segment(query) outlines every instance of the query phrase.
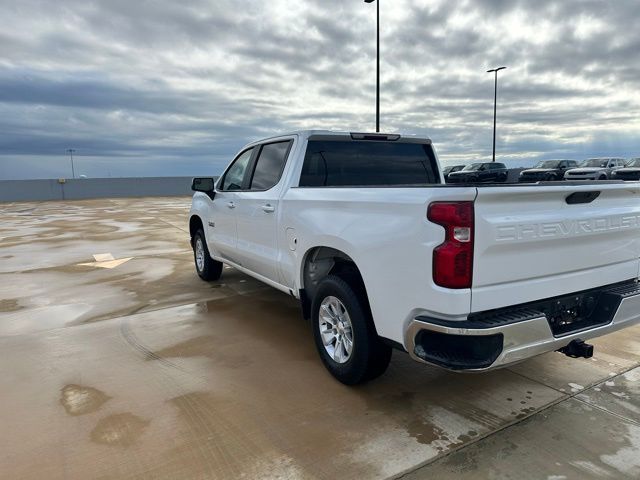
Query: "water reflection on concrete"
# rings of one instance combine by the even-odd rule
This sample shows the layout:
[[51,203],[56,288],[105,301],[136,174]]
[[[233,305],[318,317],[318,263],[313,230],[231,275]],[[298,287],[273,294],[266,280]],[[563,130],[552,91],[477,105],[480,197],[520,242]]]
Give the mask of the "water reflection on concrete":
[[69,415],[82,415],[93,412],[99,409],[110,397],[95,388],[72,384],[62,387],[60,402]]

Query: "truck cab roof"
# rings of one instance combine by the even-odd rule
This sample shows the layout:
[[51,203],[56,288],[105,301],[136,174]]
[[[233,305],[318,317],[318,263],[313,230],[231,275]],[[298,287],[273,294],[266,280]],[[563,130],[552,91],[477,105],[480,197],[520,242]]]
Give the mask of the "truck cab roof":
[[385,140],[390,141],[405,140],[418,141],[426,143],[431,143],[431,139],[427,137],[414,134],[386,133],[363,132],[313,129],[297,130],[257,140],[252,143],[262,143],[271,140],[289,136],[297,136],[304,140],[314,137],[341,137],[350,138],[354,140]]

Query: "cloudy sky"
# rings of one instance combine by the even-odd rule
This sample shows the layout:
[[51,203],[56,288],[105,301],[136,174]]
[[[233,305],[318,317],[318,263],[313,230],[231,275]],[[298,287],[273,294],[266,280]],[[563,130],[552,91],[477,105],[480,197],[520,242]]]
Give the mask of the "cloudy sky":
[[[366,132],[375,128],[375,5],[358,0],[192,0],[183,2],[142,0],[0,0],[0,179],[57,177],[71,174],[65,149],[76,148],[76,173],[93,176],[183,175],[216,174],[243,144],[260,137],[301,128],[325,128]],[[485,71],[493,66],[509,66],[500,76],[498,158],[512,165],[528,164],[539,158],[583,158],[593,156],[640,156],[640,6],[637,0],[596,1],[588,0],[381,0],[382,130],[430,135],[445,164],[491,157],[493,77]]]

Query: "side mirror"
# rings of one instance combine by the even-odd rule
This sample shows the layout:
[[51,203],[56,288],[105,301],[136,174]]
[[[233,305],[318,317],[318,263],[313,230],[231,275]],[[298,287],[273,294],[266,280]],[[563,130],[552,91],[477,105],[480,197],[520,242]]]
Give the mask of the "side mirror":
[[195,177],[192,182],[192,187],[191,187],[193,191],[206,193],[212,200],[215,195],[215,182],[213,178],[209,177]]

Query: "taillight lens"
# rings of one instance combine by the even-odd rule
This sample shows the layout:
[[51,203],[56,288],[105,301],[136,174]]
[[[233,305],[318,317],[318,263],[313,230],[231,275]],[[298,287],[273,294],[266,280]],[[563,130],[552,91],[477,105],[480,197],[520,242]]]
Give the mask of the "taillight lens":
[[444,227],[445,231],[445,241],[433,250],[433,279],[436,284],[446,288],[457,289],[470,288],[472,284],[474,225],[474,213],[473,202],[434,202],[429,205],[427,217],[430,221]]

